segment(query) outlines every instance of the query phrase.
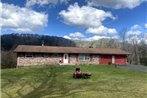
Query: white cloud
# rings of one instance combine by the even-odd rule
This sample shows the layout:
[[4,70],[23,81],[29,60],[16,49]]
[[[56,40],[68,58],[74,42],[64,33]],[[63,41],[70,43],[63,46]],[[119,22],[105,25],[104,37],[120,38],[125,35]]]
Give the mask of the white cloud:
[[147,22],[145,25],[145,28],[147,28]]
[[113,17],[112,14],[109,12],[105,12],[105,11],[94,8],[88,6],[84,6],[80,7],[76,2],[74,5],[70,5],[67,11],[63,10],[58,14],[64,19],[64,21],[66,24],[75,25],[86,27],[96,27],[101,25],[102,24],[102,20],[103,22],[106,18],[110,18],[115,19],[114,15]]
[[79,38],[81,38],[85,37],[82,33],[78,32],[74,32],[76,33],[71,33],[68,35],[62,36],[67,39],[79,40]]
[[63,38],[70,39],[72,39],[68,36],[67,35],[63,36]]
[[147,33],[144,33],[144,40],[146,43],[147,45]]
[[147,0],[87,0],[89,1],[88,4],[92,6],[104,6],[105,7],[118,9],[123,8],[127,8],[131,9],[136,7],[137,6],[138,6],[142,3],[146,1],[147,1]]
[[105,35],[108,34],[116,34],[118,32],[113,28],[107,28],[102,25],[96,28],[88,28],[86,32],[89,33],[89,32],[93,34]]
[[143,30],[141,26],[139,25],[134,25],[134,27],[133,25],[127,33],[126,31],[127,37],[126,35],[127,38],[126,39],[128,42],[137,41],[137,43],[140,43],[143,39],[143,41],[147,42],[147,34],[143,31],[141,30]]
[[[0,18],[2,15],[2,3],[0,3]],[[1,30],[2,24],[0,22],[0,32]],[[0,20],[1,22],[1,17]]]
[[145,38],[140,38],[136,36],[134,36],[126,40],[130,43],[141,43],[139,42],[144,41],[147,45],[147,39]]
[[141,26],[140,26],[136,24],[136,25],[133,26],[129,29],[133,30],[137,30],[141,28]]
[[141,31],[142,27],[141,26],[136,24],[137,25],[132,26],[128,32],[126,32],[127,37],[130,37],[128,38],[132,37],[131,38],[134,37],[140,36],[143,32]]
[[22,8],[14,5],[13,4],[0,3],[1,4],[2,4],[2,8],[1,11],[2,9],[1,13],[2,11],[0,18],[1,23],[0,24],[2,27],[2,29],[9,29],[14,31],[25,32],[32,32],[37,31],[41,29],[47,25],[48,19],[48,15],[44,14],[45,13],[40,13],[26,8]]
[[102,39],[105,38],[111,38],[107,36],[96,36],[95,34],[95,36],[87,38],[84,40],[91,41]]
[[140,36],[138,35],[142,34],[142,32],[138,30],[134,31],[128,31],[127,34],[129,36]]
[[142,40],[140,38],[136,36],[133,36],[125,40],[128,42],[131,43],[137,42],[138,43]]
[[144,39],[145,37],[147,41],[147,33],[145,33],[144,35]]
[[58,14],[63,18],[64,22],[65,23],[69,25],[74,25],[83,27],[87,29],[86,31],[87,33],[98,34],[104,35],[107,34],[115,34],[118,32],[113,28],[108,28],[104,26],[103,26],[102,22],[107,18],[113,19],[114,21],[115,17],[110,13],[112,12],[106,12],[102,10],[97,9],[89,6],[84,6],[80,7],[76,2],[74,5],[70,5],[68,9],[66,10],[68,11],[64,10],[63,10]]
[[141,41],[145,41],[146,44],[147,42],[147,33],[145,33],[143,28],[145,28],[139,25],[134,25],[134,27],[133,25],[127,33],[126,31],[126,36],[127,34],[126,39],[129,43],[135,43],[133,42],[140,43]]
[[29,7],[36,5],[40,5],[41,6],[51,4],[56,5],[54,4],[61,3],[67,3],[69,1],[67,0],[27,0],[26,2],[26,6]]
[[74,37],[80,38],[85,36],[83,34],[79,32],[74,32],[76,33],[70,33],[69,36]]

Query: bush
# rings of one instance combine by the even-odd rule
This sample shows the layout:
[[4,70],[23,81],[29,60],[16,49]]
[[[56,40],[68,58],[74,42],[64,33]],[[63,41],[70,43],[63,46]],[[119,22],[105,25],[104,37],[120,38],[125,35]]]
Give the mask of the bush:
[[140,59],[140,63],[143,65],[147,66],[147,57],[144,57]]
[[16,54],[12,51],[2,51],[1,54],[1,68],[15,68],[16,66]]

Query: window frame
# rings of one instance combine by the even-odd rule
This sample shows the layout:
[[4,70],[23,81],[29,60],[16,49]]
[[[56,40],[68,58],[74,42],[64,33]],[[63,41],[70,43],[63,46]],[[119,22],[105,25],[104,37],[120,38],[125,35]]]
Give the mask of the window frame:
[[25,53],[25,57],[30,58],[34,57],[33,56],[33,53]]
[[78,59],[80,61],[90,61],[90,55],[88,54],[79,54]]

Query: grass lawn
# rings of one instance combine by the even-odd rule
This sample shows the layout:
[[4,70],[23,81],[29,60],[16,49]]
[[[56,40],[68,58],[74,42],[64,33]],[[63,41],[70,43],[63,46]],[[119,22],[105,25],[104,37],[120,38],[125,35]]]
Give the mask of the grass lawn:
[[92,77],[89,79],[74,79],[72,78],[72,74],[75,68],[75,66],[48,66],[30,67],[11,69],[2,69],[1,72],[2,77],[1,75],[2,98],[147,98],[147,73],[120,68],[114,68],[113,66],[107,65],[81,65],[77,67],[81,68],[82,73],[83,72],[88,72],[92,73]]

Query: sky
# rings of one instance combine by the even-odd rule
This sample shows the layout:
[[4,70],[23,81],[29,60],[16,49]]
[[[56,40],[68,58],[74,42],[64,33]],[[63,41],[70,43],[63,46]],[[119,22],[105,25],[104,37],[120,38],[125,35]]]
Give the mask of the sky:
[[145,40],[147,43],[147,0],[2,0],[0,4],[0,18],[1,34],[10,34],[12,33],[27,34],[25,33],[36,34],[54,36],[64,37],[65,38],[75,40],[86,40],[90,41],[94,40],[98,40],[102,38],[113,38],[120,40],[121,38],[121,32],[126,32],[126,39],[130,40],[131,39]]

